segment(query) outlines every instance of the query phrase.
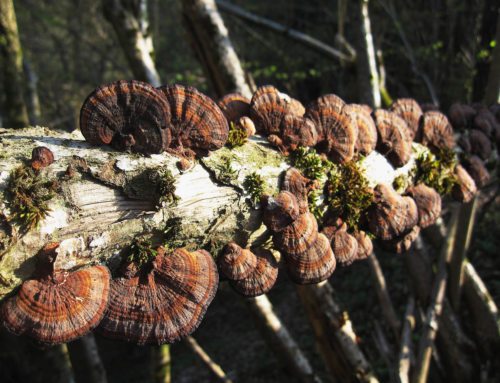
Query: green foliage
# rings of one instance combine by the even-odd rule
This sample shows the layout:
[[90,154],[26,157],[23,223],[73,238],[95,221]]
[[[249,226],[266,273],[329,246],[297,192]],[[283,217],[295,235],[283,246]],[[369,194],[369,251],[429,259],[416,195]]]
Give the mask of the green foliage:
[[325,209],[324,205],[320,204],[318,204],[319,198],[321,194],[321,190],[317,189],[313,189],[309,192],[308,197],[308,204],[310,212],[315,216],[317,220],[319,220],[323,217],[325,210]]
[[222,156],[221,161],[216,167],[219,173],[218,178],[221,182],[225,183],[229,183],[237,178],[237,171],[232,168],[231,159],[229,156]]
[[264,191],[264,180],[260,175],[254,172],[245,177],[243,183],[243,187],[246,193],[248,193],[253,204],[256,205],[259,201],[260,197]]
[[231,148],[238,147],[244,145],[247,141],[247,136],[245,131],[241,128],[236,125],[232,122],[230,122],[230,126],[228,139],[226,143],[227,146]]
[[38,174],[29,166],[25,165],[21,165],[13,170],[10,174],[9,183],[6,190],[7,204],[10,210],[10,215],[9,220],[13,221],[19,225],[23,231],[28,231],[36,228],[41,221],[45,218],[50,211],[48,205],[48,201],[54,197],[57,184],[50,180],[44,178]]
[[368,208],[372,202],[373,196],[370,190],[366,179],[355,162],[352,161],[342,165],[335,165],[330,172],[327,183],[327,203],[332,212],[340,217],[347,224],[350,229],[357,229],[362,212]]
[[127,261],[135,263],[139,267],[149,262],[154,259],[157,255],[157,250],[154,249],[150,241],[145,239],[137,239],[136,237],[130,246],[127,257]]
[[291,154],[290,158],[291,164],[302,172],[304,176],[313,180],[318,180],[324,175],[332,168],[333,164],[329,161],[321,157],[314,149],[299,147]]
[[399,193],[403,192],[406,188],[408,183],[408,178],[406,175],[402,174],[398,175],[400,176],[395,177],[395,178],[392,185],[395,190]]
[[429,152],[427,153],[422,153],[416,160],[415,184],[422,182],[428,186],[434,188],[440,195],[444,195],[450,193],[453,187],[457,182],[454,172],[457,162],[456,156],[452,150],[446,149],[448,150],[441,150],[437,156]]
[[172,250],[176,248],[182,247],[185,245],[183,241],[179,240],[180,235],[182,226],[182,219],[179,217],[173,217],[168,219],[165,225],[163,232],[163,246],[167,249]]
[[165,168],[166,169],[155,169],[150,172],[148,176],[151,183],[155,185],[156,189],[156,193],[158,196],[158,202],[157,202],[159,206],[175,206],[180,198],[175,194],[175,179],[170,170]]

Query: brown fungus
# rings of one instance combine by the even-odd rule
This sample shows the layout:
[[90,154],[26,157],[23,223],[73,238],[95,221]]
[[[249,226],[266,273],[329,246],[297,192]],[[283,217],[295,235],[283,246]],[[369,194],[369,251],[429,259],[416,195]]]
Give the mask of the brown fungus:
[[222,274],[231,280],[237,280],[246,278],[254,271],[257,265],[257,258],[250,250],[242,248],[234,242],[229,242],[224,248],[221,255],[217,258],[218,267]]
[[366,232],[362,231],[356,231],[352,234],[356,239],[358,243],[358,250],[356,258],[356,260],[362,260],[368,258],[373,252],[373,244],[371,239],[367,234]]
[[454,174],[456,178],[456,182],[452,189],[452,194],[453,198],[460,202],[470,202],[477,192],[477,188],[475,182],[469,174],[461,165],[457,165],[455,169]]
[[390,185],[380,184],[374,188],[374,205],[368,211],[368,224],[371,232],[378,238],[384,240],[390,240],[400,236],[412,229],[418,222],[418,210],[415,201],[410,197],[399,196]]
[[475,117],[472,124],[472,128],[482,131],[487,137],[492,137],[496,128],[499,124],[491,111],[485,107],[485,108],[479,110]]
[[474,155],[467,158],[462,162],[464,167],[472,178],[477,186],[477,187],[481,188],[487,185],[490,180],[490,175],[483,161],[477,156]]
[[297,168],[291,167],[284,174],[283,179],[281,183],[281,190],[290,192],[296,197],[299,205],[300,213],[304,213],[308,211],[308,196],[309,192],[317,187],[318,183],[304,176]]
[[95,266],[84,268],[71,272],[63,270],[55,270],[54,266],[57,256],[58,243],[53,243],[44,247],[39,254],[38,263],[34,278],[24,282],[16,295],[6,300],[0,308],[0,316],[2,324],[10,331],[18,335],[26,335],[44,344],[56,344],[68,342],[84,335],[97,326],[102,318],[108,302],[110,279],[109,270],[104,266]]
[[31,167],[35,170],[39,170],[44,168],[48,166],[54,162],[54,155],[49,148],[42,146],[38,146],[40,147],[35,147],[32,151],[31,163]]
[[429,187],[422,183],[412,186],[406,190],[406,193],[413,198],[417,206],[418,212],[418,224],[421,228],[425,228],[435,223],[441,214],[441,197],[435,189]]
[[337,227],[329,232],[327,236],[330,240],[332,249],[335,255],[336,261],[342,266],[346,266],[351,264],[357,258],[358,252],[358,243],[355,237],[347,232],[347,227],[346,223],[342,223]]
[[366,105],[353,104],[349,104],[344,107],[344,112],[348,113],[355,122],[357,126],[358,133],[356,138],[355,147],[355,152],[365,156],[369,155],[375,148],[377,143],[377,130],[373,119],[365,106]]
[[459,103],[455,103],[450,106],[448,113],[448,118],[450,122],[455,130],[462,130],[470,126],[473,119],[476,114],[475,109],[468,105]]
[[219,149],[224,146],[228,138],[229,132],[229,125],[221,110],[214,101],[194,88],[189,86],[185,86],[177,85],[168,85],[159,87],[158,90],[164,94],[170,106],[171,114],[170,126],[171,132],[171,143],[168,147],[181,154],[183,149],[191,150],[200,154],[206,154],[206,151],[211,151]]
[[230,284],[237,292],[246,297],[255,297],[269,292],[275,284],[278,274],[278,265],[276,260],[271,251],[264,249],[256,249],[252,251],[244,249],[241,250],[251,253],[256,260],[256,265],[249,274],[245,278],[230,280]]
[[395,113],[381,109],[377,109],[374,114],[378,135],[377,149],[381,154],[385,155],[391,164],[396,167],[400,167],[408,162],[411,156],[411,145],[412,141],[408,126],[404,120]]
[[216,266],[210,254],[203,250],[190,252],[182,247],[169,252],[159,247],[156,257],[150,262],[138,267],[131,263],[125,263],[122,267],[122,276],[111,280],[110,303],[98,330],[105,336],[141,344],[155,344],[172,343],[192,333],[199,325],[218,288],[218,275]]
[[275,197],[264,195],[261,199],[262,204],[265,209],[263,213],[263,222],[268,228],[274,232],[280,232],[299,217],[300,211],[299,204],[296,197],[291,193],[286,191],[282,191]]
[[470,153],[475,154],[485,161],[491,157],[492,151],[492,147],[491,142],[488,138],[482,131],[473,129],[469,133]]
[[230,93],[221,98],[217,103],[219,107],[222,111],[228,122],[232,122],[236,123],[241,117],[245,116],[249,116],[250,112],[250,100],[241,94],[239,93]]
[[430,112],[425,112],[422,118],[422,132],[421,143],[424,145],[429,147],[434,153],[438,153],[440,150],[447,149],[453,149],[455,145],[455,142],[453,134],[453,129],[446,116],[440,112],[436,111],[428,111]]
[[255,135],[256,131],[255,126],[253,122],[249,117],[245,116],[243,116],[238,120],[237,125],[237,126],[245,131],[247,138],[251,137],[251,136]]
[[420,139],[420,120],[423,114],[423,112],[420,106],[414,99],[406,98],[402,98],[395,100],[391,106],[390,110],[400,116],[408,125],[412,140]]
[[420,228],[417,224],[409,231],[401,235],[390,240],[385,241],[381,241],[382,246],[387,250],[395,253],[400,254],[409,250],[416,239],[420,233]]
[[297,149],[299,147],[310,147],[315,146],[318,140],[318,135],[316,127],[312,121],[306,118],[294,116],[290,114],[283,118],[280,131],[280,137],[282,142],[281,147],[282,152],[286,154]]
[[279,135],[281,123],[285,115],[289,113],[289,109],[290,97],[280,92],[273,86],[268,85],[259,87],[254,94],[251,101],[251,105],[250,116],[254,122],[257,132],[265,135],[274,134]]
[[273,241],[275,248],[286,253],[302,253],[312,246],[317,239],[318,233],[318,227],[317,222],[313,214],[307,212],[307,213],[302,214],[294,221],[287,226],[282,231],[274,233],[273,237]]
[[83,104],[80,114],[80,129],[86,140],[93,145],[110,144],[118,150],[129,150],[142,153],[159,153],[169,146],[171,138],[169,126],[170,116],[170,109],[167,101],[162,94],[149,84],[134,80],[130,81],[121,80],[98,88],[89,95]]

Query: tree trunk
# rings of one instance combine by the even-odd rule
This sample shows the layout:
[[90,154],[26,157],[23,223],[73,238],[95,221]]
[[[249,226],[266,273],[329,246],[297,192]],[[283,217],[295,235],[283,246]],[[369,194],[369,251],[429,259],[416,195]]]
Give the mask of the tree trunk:
[[498,16],[497,20],[495,40],[496,42],[495,48],[493,50],[492,56],[486,88],[485,93],[484,101],[487,105],[500,102],[500,9],[497,10]]
[[74,374],[76,383],[107,383],[106,372],[102,363],[94,336],[92,332],[82,337],[67,344],[72,367]]
[[27,90],[27,107],[29,119],[29,123],[34,126],[40,123],[41,114],[40,103],[38,95],[37,82],[38,84],[38,78],[36,74],[31,66],[26,59],[23,62],[23,67],[26,80]]
[[154,61],[154,50],[152,38],[150,32],[147,11],[147,0],[103,0],[104,17],[112,24],[135,78],[139,80],[147,82],[156,87],[161,85],[160,79]]
[[4,126],[8,128],[21,128],[27,126],[29,122],[26,107],[23,98],[23,79],[22,54],[13,2],[12,0],[2,0],[0,3],[0,48],[2,57],[3,77],[3,86],[5,94],[5,100],[3,122]]
[[355,5],[358,18],[356,24],[357,32],[356,43],[357,61],[356,59],[359,97],[359,101],[367,104],[378,109],[381,105],[380,85],[376,60],[376,56],[371,28],[371,23],[369,13],[369,0],[357,0]]
[[239,92],[250,99],[252,94],[245,80],[245,75],[233,46],[229,37],[228,31],[221,17],[214,0],[182,0],[182,8],[184,21],[194,50],[204,69],[207,73],[210,80],[218,97],[231,92]]

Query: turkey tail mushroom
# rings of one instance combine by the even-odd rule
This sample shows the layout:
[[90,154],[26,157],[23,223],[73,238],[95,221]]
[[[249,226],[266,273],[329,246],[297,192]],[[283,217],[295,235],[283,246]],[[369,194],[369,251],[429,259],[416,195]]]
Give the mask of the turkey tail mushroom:
[[298,202],[299,206],[300,214],[307,212],[309,208],[308,205],[308,194],[310,190],[314,189],[318,186],[317,182],[313,181],[308,178],[303,176],[301,172],[297,169],[291,166],[284,174],[283,179],[281,183],[281,190],[290,192],[295,196]]
[[250,115],[250,100],[241,94],[239,93],[231,93],[226,95],[219,100],[217,104],[225,116],[228,122],[236,123],[242,117]]
[[425,112],[422,118],[422,132],[421,143],[426,146],[435,153],[445,149],[453,149],[455,146],[455,140],[453,134],[453,129],[446,116],[440,112],[436,111],[428,111],[430,112]]
[[473,155],[463,160],[463,165],[464,167],[472,178],[477,186],[477,187],[481,188],[487,185],[490,180],[490,175],[483,162],[478,156]]
[[436,190],[421,183],[420,184],[412,186],[406,190],[406,194],[413,198],[417,206],[418,212],[418,225],[423,229],[435,223],[441,214],[441,197]]
[[357,259],[358,253],[358,242],[355,237],[348,233],[346,223],[339,223],[338,226],[327,228],[328,230],[323,230],[324,233],[330,241],[332,249],[335,255],[336,261],[342,266],[347,266],[353,263]]
[[112,280],[110,294],[110,304],[98,329],[104,336],[136,343],[140,345],[172,343],[192,333],[199,326],[208,307],[216,293],[218,285],[218,275],[215,263],[210,254],[202,250],[189,252],[182,247],[169,252],[160,247],[155,258],[150,262],[138,267],[125,262],[121,276]]
[[475,182],[469,174],[461,165],[457,165],[455,169],[454,174],[456,179],[456,183],[452,189],[452,194],[453,198],[460,202],[464,202],[465,203],[470,202],[477,192],[477,188]]
[[43,146],[39,146],[32,149],[31,166],[32,168],[37,171],[42,169],[48,166],[54,162],[54,155],[52,151],[48,148]]
[[367,156],[375,149],[377,142],[377,130],[371,114],[371,108],[366,108],[366,105],[353,104],[349,104],[344,107],[344,112],[349,114],[356,124],[358,133],[355,142],[355,153]]
[[72,272],[54,269],[54,263],[57,257],[57,251],[58,243],[46,245],[39,254],[38,263],[34,279],[25,281],[16,295],[6,300],[0,308],[0,317],[3,324],[7,329],[17,335],[26,335],[44,344],[56,344],[68,342],[84,335],[97,326],[101,320],[107,307],[110,284],[110,272],[105,266],[94,266],[80,269]]
[[395,113],[403,119],[408,125],[412,140],[420,140],[421,132],[421,127],[420,122],[423,112],[420,106],[414,99],[406,98],[397,99],[391,106],[390,110]]
[[274,134],[279,136],[281,123],[283,119],[289,112],[290,97],[287,95],[280,92],[273,86],[268,85],[259,87],[254,94],[251,101],[251,105],[250,116],[254,122],[258,133],[266,135]]
[[169,126],[170,118],[170,109],[167,101],[162,94],[149,84],[134,80],[130,81],[121,80],[95,89],[87,98],[83,104],[80,114],[80,129],[85,138],[90,144],[97,145],[103,144],[112,146],[120,150],[129,150],[146,154],[159,153],[169,146],[171,139]]
[[411,144],[412,142],[410,130],[405,121],[395,113],[388,111],[380,109],[375,111],[374,115],[378,136],[377,150],[382,154],[386,156],[389,161],[393,166],[398,167],[405,165],[409,160],[411,156]]
[[448,118],[454,129],[459,130],[463,130],[470,126],[474,117],[476,113],[475,109],[468,105],[459,103],[455,103],[450,106],[448,113]]
[[222,253],[218,258],[218,267],[225,276],[231,280],[239,280],[247,277],[255,270],[257,263],[257,257],[249,250],[243,249],[234,242],[229,242],[224,248]]
[[470,153],[479,156],[482,160],[486,161],[491,157],[492,151],[492,147],[491,142],[487,136],[483,132],[479,130],[474,129],[469,132],[468,139],[470,146]]

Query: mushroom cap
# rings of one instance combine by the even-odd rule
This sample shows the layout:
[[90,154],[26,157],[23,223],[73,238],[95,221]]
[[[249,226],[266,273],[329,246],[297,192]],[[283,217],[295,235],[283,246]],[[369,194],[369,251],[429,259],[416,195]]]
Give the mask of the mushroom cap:
[[328,239],[324,234],[319,233],[315,242],[304,253],[290,254],[283,251],[288,272],[290,277],[295,283],[302,284],[307,284],[318,283],[329,278],[336,268],[336,260]]
[[367,235],[365,231],[357,231],[353,233],[353,235],[356,239],[358,243],[358,250],[356,258],[356,260],[360,260],[368,258],[373,252],[373,243],[369,236]]
[[408,162],[411,156],[411,146],[412,140],[409,131],[409,129],[405,121],[395,113],[381,109],[377,109],[374,114],[378,136],[377,149],[381,154],[385,155],[391,164],[396,167],[400,167]]
[[463,163],[464,167],[472,178],[477,186],[477,187],[481,188],[487,185],[490,180],[490,175],[483,162],[478,156],[473,155],[465,159]]
[[167,101],[162,94],[149,84],[134,80],[130,81],[122,80],[96,88],[84,101],[80,114],[80,129],[86,140],[92,145],[109,144],[120,150],[127,149],[142,153],[159,153],[168,147],[171,138],[169,129],[170,115],[170,109]]
[[357,258],[358,250],[358,243],[355,237],[347,232],[347,226],[344,222],[333,234],[331,240],[331,246],[334,253],[337,261],[340,265],[345,266],[350,265]]
[[470,106],[465,104],[455,103],[450,106],[448,113],[448,118],[454,129],[459,130],[464,129],[470,125],[473,119],[476,114],[476,110]]
[[470,141],[468,135],[464,134],[461,134],[457,142],[457,143],[464,152],[469,153],[470,153],[472,149]]
[[110,303],[103,319],[99,327],[100,332],[107,337],[124,340],[140,344],[155,344],[172,343],[179,339],[192,333],[199,325],[218,288],[218,275],[215,263],[210,254],[202,250],[190,252],[183,248],[177,249],[170,253],[166,253],[161,247],[149,270],[144,267],[134,274],[112,279],[110,293]]
[[257,264],[257,258],[250,250],[242,248],[234,242],[229,242],[224,248],[222,253],[217,260],[218,266],[222,273],[228,278],[232,280],[238,280],[246,278],[254,271]]
[[241,117],[245,116],[249,116],[250,112],[250,100],[246,97],[239,93],[231,93],[226,95],[219,100],[217,104],[223,113],[226,118],[229,122],[237,122]]
[[417,185],[412,186],[406,190],[406,193],[413,198],[417,206],[418,212],[418,224],[421,228],[425,228],[435,223],[441,214],[441,197],[436,190],[421,183]]
[[305,108],[302,103],[298,100],[293,98],[290,98],[289,105],[289,113],[294,116],[299,117],[303,117],[305,113]]
[[412,141],[416,138],[419,139],[420,133],[420,120],[423,114],[423,112],[419,104],[414,99],[408,98],[400,98],[393,102],[390,108],[390,110],[400,116],[408,125]]
[[420,232],[420,227],[417,225],[412,228],[412,229],[405,233],[399,236],[387,241],[381,241],[382,246],[387,250],[400,254],[409,250],[414,242],[418,236]]
[[368,222],[370,230],[376,237],[385,240],[390,240],[403,234],[410,230],[418,223],[418,210],[415,201],[410,197],[403,197],[396,193],[391,186],[384,184],[378,184],[374,190],[374,199],[375,203],[368,211]]
[[440,112],[436,111],[428,111],[430,112],[425,112],[422,118],[422,132],[421,143],[429,147],[435,153],[441,149],[453,149],[455,145],[455,140],[453,134],[453,129],[446,116]]
[[308,106],[306,116],[314,122],[317,127],[319,148],[321,151],[326,153],[331,160],[337,163],[344,163],[350,161],[354,156],[354,149],[358,133],[356,121],[351,116],[351,115],[343,110],[345,103],[338,97],[334,95],[328,95],[319,98]]
[[313,245],[317,238],[318,232],[318,227],[316,219],[312,213],[306,212],[308,213],[301,214],[297,219],[287,226],[281,231],[274,234],[273,237],[273,243],[276,249],[283,251],[289,254],[295,254],[304,252]]
[[457,183],[453,186],[452,193],[453,198],[460,202],[470,202],[477,192],[477,188],[475,182],[469,174],[461,165],[457,165],[454,172],[456,179]]
[[110,273],[106,266],[94,266],[71,272],[58,272],[25,281],[16,295],[6,300],[0,308],[0,315],[3,325],[10,331],[18,335],[26,335],[46,344],[56,344],[68,342],[84,335],[98,325],[102,318],[108,303],[108,298],[110,287]]
[[484,108],[480,110],[475,116],[472,125],[473,129],[481,130],[487,137],[491,137],[495,130],[497,125],[499,124],[496,119],[492,112],[488,108]]
[[256,266],[252,272],[246,278],[230,281],[231,286],[239,293],[246,297],[253,297],[264,294],[271,290],[275,283],[278,275],[278,264],[271,251],[264,249],[257,249],[253,251],[257,260]]
[[254,122],[258,132],[266,135],[271,134],[279,134],[282,120],[289,111],[290,98],[289,96],[278,91],[275,87],[269,85],[258,87],[252,98],[251,103],[250,116]]
[[353,104],[349,104],[344,107],[344,112],[350,114],[352,119],[356,122],[358,131],[358,133],[355,144],[355,153],[359,153],[365,156],[369,154],[375,149],[377,142],[377,129],[369,111],[372,108],[367,109],[365,105]]
[[281,125],[281,131],[280,136],[282,139],[283,144],[287,149],[294,150],[300,146],[305,147],[310,147],[315,146],[318,141],[318,135],[316,127],[313,121],[303,117],[300,117],[289,114],[284,116]]
[[304,213],[308,211],[308,194],[310,190],[316,187],[316,183],[303,175],[299,170],[291,166],[284,174],[281,186],[281,191],[287,191],[293,194],[297,199],[299,206],[300,214]]
[[299,217],[300,211],[299,205],[296,197],[291,193],[287,191],[282,191],[275,197],[267,197],[264,202],[263,222],[268,228],[274,232],[278,232],[281,231]]
[[251,119],[247,116],[242,116],[238,121],[237,125],[242,128],[245,132],[248,138],[252,136],[256,133],[255,125]]
[[195,150],[216,150],[224,146],[228,138],[229,132],[229,125],[223,113],[213,100],[196,89],[190,86],[174,85],[159,86],[158,90],[161,91],[166,98],[170,106],[171,114],[171,130],[172,142],[170,147],[182,146]]
[[39,146],[32,149],[31,165],[34,170],[39,170],[48,166],[54,162],[54,156],[52,152],[49,148],[43,146]]
[[487,136],[483,132],[479,130],[474,129],[469,132],[469,140],[471,148],[470,153],[475,154],[484,160],[488,160],[491,156],[492,152],[492,147],[491,142]]

